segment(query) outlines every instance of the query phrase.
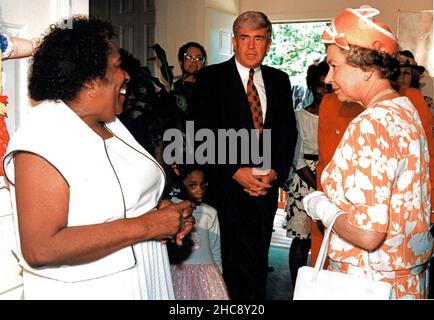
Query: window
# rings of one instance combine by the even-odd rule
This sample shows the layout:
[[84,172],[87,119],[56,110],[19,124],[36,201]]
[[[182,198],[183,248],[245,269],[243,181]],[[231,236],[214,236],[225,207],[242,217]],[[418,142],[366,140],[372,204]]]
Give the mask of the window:
[[321,41],[321,36],[326,26],[331,23],[323,21],[322,22],[292,23],[283,23],[273,24],[273,41],[269,53],[265,59],[264,64],[272,66],[285,72],[290,76],[293,92],[294,108],[297,109],[306,106],[311,103],[312,98],[306,87],[306,83],[305,79],[308,66],[314,62],[323,60],[325,56],[325,48]]

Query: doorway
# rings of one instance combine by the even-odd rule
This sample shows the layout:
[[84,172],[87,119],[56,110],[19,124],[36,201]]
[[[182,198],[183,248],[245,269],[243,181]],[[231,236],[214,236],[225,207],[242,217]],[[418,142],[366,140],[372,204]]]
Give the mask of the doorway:
[[115,32],[117,36],[114,41],[119,47],[128,51],[141,62],[142,65],[147,66],[153,71],[154,62],[147,60],[155,55],[150,47],[155,44],[156,18],[156,0],[89,0],[89,12],[90,16],[106,19],[111,21],[114,27]]

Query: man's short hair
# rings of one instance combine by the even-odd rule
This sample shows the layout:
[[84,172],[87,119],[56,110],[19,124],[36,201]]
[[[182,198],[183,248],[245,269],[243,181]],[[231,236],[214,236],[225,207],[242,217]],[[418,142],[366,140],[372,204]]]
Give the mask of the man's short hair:
[[238,30],[241,28],[246,28],[254,30],[266,28],[267,32],[268,39],[266,40],[271,40],[272,25],[270,21],[267,16],[263,13],[258,11],[246,11],[237,17],[233,24],[233,32],[235,37],[239,36],[238,35]]

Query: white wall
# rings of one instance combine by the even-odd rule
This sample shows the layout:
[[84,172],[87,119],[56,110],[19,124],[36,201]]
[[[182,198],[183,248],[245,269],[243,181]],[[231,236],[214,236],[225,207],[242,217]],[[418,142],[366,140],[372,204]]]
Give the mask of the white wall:
[[174,74],[179,76],[180,70],[177,59],[178,49],[184,44],[191,41],[198,42],[204,46],[208,55],[208,63],[214,63],[220,61],[225,60],[216,49],[218,40],[218,30],[231,30],[233,21],[239,12],[240,4],[240,0],[157,0],[157,8],[156,13],[157,29],[156,40],[166,51],[169,63],[175,67]]
[[213,64],[222,62],[228,60],[233,54],[232,44],[231,40],[232,36],[232,25],[238,14],[227,13],[213,8],[206,8],[206,27],[205,29],[208,36],[205,41],[208,57],[208,64]]
[[[60,18],[77,13],[88,14],[88,0],[72,0],[70,8],[68,0],[0,0],[0,28],[2,32],[6,32],[14,36],[25,38],[38,37],[46,31],[50,24],[56,22]],[[20,299],[22,292],[22,282],[20,269],[14,256],[11,251],[11,247],[15,245],[15,238],[9,194],[3,183],[3,177],[0,177],[0,299]],[[4,94],[9,96],[7,125],[10,133],[14,132],[29,110],[26,86],[28,59],[5,61],[3,65]]]
[[240,11],[241,4],[241,0],[205,0],[206,4],[205,4],[207,8],[214,8],[220,10],[221,12],[225,12],[237,16]]

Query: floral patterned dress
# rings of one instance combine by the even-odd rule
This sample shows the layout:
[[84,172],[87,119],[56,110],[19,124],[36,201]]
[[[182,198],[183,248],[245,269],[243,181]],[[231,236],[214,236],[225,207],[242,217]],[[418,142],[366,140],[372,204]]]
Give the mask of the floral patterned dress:
[[[350,123],[331,161],[321,176],[321,183],[325,192],[332,202],[347,213],[348,222],[356,227],[387,234],[385,240],[375,251],[369,253],[369,262],[377,279],[391,283],[393,291],[392,298],[426,298],[427,263],[432,253],[433,240],[429,232],[431,206],[428,167],[429,157],[426,137],[417,112],[407,98],[400,97],[395,99],[384,101],[364,111]],[[329,247],[329,269],[359,275],[365,274],[363,267],[362,249],[356,247],[333,233]]]
[[[312,188],[295,172],[289,185],[287,193],[287,198],[285,206],[285,210],[287,217],[287,237],[290,238],[310,239],[311,230],[310,219],[303,207],[302,202],[303,197],[316,190]],[[315,173],[318,160],[318,141],[317,137],[318,121],[318,115],[313,114],[305,109],[298,109],[295,113],[299,135],[297,142],[296,150],[294,160],[295,171],[307,166]],[[316,155],[316,159],[311,157]],[[311,158],[307,159],[308,154]]]

